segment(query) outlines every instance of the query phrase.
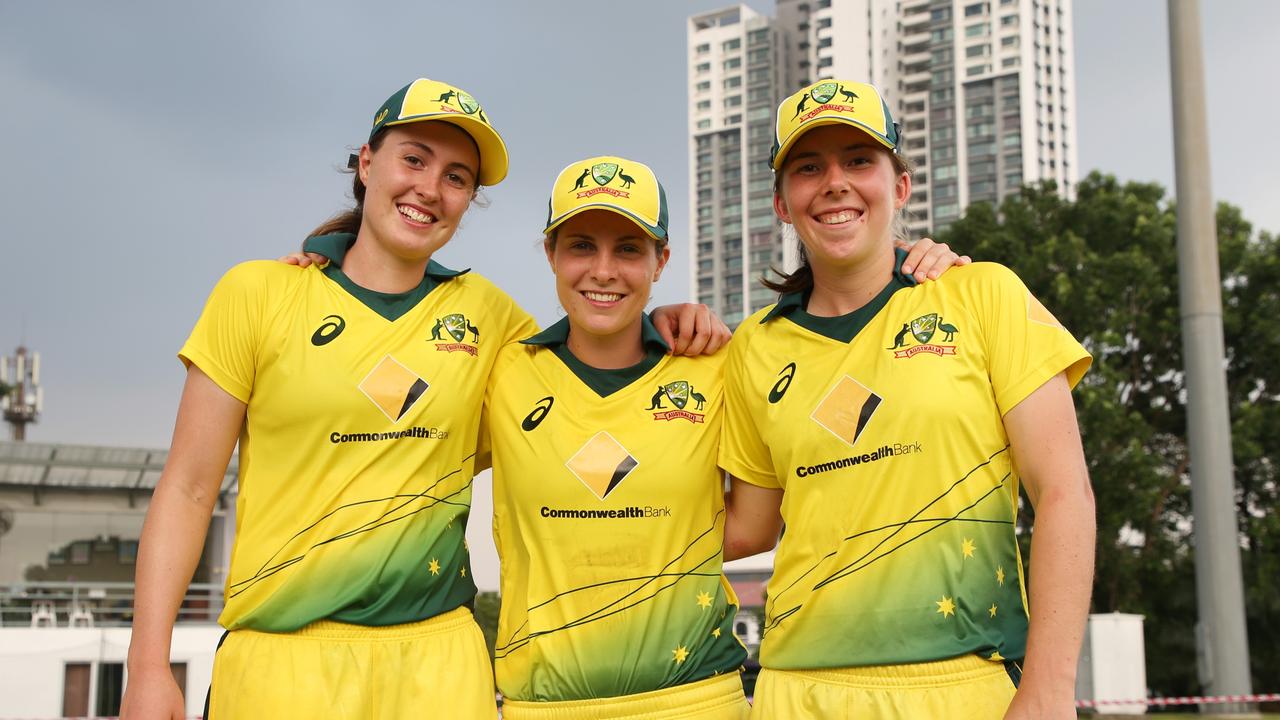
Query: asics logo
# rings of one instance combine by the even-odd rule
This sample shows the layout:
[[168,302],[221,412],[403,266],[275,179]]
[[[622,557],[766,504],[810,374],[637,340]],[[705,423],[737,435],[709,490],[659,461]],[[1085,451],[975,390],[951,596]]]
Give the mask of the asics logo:
[[341,317],[337,315],[329,315],[324,318],[325,322],[315,331],[311,338],[312,344],[316,346],[322,346],[327,344],[335,339],[342,333],[345,328],[345,320]]

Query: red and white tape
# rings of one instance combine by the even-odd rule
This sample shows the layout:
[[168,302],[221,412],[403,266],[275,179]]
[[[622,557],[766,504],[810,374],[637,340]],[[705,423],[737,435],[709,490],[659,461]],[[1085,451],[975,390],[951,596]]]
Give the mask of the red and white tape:
[[1280,693],[1265,694],[1208,696],[1162,698],[1164,697],[1128,700],[1078,700],[1075,705],[1080,708],[1090,708],[1120,705],[1143,704],[1160,707],[1165,706],[1199,705],[1204,704],[1250,703],[1263,702],[1280,702]]

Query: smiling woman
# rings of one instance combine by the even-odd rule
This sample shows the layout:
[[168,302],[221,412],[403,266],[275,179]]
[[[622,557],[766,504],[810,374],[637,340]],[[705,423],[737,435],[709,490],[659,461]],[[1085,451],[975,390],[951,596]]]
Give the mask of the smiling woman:
[[355,208],[323,226],[337,249],[329,266],[300,268],[277,262],[248,262],[230,270],[214,290],[180,357],[189,370],[169,458],[147,515],[137,565],[137,602],[123,715],[127,718],[184,718],[183,701],[169,671],[168,652],[177,603],[190,579],[228,457],[239,440],[240,469],[235,542],[220,622],[228,631],[216,654],[206,717],[400,718],[420,715],[423,697],[441,717],[495,718],[493,682],[483,638],[468,608],[476,593],[464,540],[482,396],[499,347],[536,331],[532,318],[486,279],[439,266],[431,256],[452,238],[479,185],[499,182],[507,172],[507,152],[478,102],[457,87],[420,78],[382,104],[355,167]]

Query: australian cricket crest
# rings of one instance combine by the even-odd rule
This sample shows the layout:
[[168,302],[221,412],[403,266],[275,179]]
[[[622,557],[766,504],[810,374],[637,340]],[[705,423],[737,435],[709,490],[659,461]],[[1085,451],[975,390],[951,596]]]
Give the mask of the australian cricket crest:
[[[437,351],[455,352],[460,351],[473,356],[477,356],[479,340],[479,329],[461,313],[451,313],[437,319],[432,329],[430,341],[436,341]],[[471,342],[465,342],[469,333],[471,337]],[[456,342],[449,342],[450,338]]]
[[[705,396],[697,392],[695,388],[686,380],[680,380],[658,386],[656,391],[652,397],[650,405],[647,410],[664,410],[664,412],[654,412],[654,420],[665,420],[684,419],[694,423],[704,423],[705,414],[691,411],[685,409],[691,400],[695,403],[694,410],[703,410],[705,403]],[[663,404],[664,399],[672,404],[674,409],[667,410],[667,406]]]
[[[599,194],[606,194],[621,198],[629,198],[631,194],[625,190],[630,187],[634,181],[617,163],[609,162],[602,162],[583,169],[570,191],[579,199],[593,196]],[[585,180],[589,175],[596,185],[593,189],[585,187]],[[611,186],[615,180],[621,180],[621,188]]]
[[[886,349],[894,351],[894,359],[910,358],[920,353],[929,353],[937,356],[956,355],[957,345],[951,344],[960,331],[952,324],[948,323],[937,313],[929,313],[903,323],[893,339],[893,344]],[[931,342],[939,332],[943,335],[942,343]]]
[[591,172],[593,180],[600,186],[608,185],[616,176],[619,168],[617,163],[599,163],[592,166]]
[[824,104],[831,100],[836,94],[839,87],[837,83],[831,82],[824,82],[814,87],[810,90],[810,94],[813,100],[819,104]]

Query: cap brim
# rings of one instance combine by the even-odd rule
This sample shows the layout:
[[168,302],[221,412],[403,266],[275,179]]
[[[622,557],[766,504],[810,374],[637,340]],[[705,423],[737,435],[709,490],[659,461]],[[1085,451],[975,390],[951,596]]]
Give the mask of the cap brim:
[[432,114],[408,117],[385,123],[385,127],[428,121],[438,121],[452,124],[468,134],[476,144],[480,156],[479,185],[488,187],[500,183],[507,175],[509,162],[507,150],[501,137],[491,126],[475,117],[463,114]]
[[610,211],[620,215],[630,220],[642,229],[649,238],[656,240],[664,240],[668,236],[661,228],[655,225],[650,225],[633,213],[613,205],[601,203],[595,203],[577,207],[552,221],[544,230],[544,234],[549,233],[570,219],[586,211],[598,209]]
[[774,170],[779,170],[790,149],[804,134],[818,127],[840,124],[849,125],[864,132],[892,152],[896,148],[888,139],[866,124],[854,119],[835,116],[821,116],[800,125],[779,148],[774,157],[772,165]]

